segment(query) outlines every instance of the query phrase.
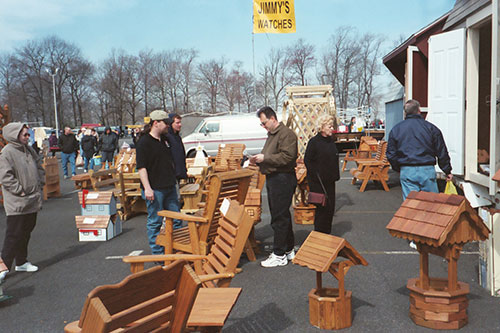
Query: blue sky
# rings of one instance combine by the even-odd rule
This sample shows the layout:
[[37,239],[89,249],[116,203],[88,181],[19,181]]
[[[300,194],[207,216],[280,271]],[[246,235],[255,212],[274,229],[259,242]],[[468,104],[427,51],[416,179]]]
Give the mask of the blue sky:
[[[0,0],[0,52],[7,52],[22,45],[25,41],[53,34],[76,44],[91,61],[97,62],[107,57],[112,49],[123,49],[132,55],[143,49],[148,48],[157,51],[178,48],[195,48],[199,50],[199,59],[217,58],[224,56],[231,61],[240,60],[249,72],[252,67],[252,0],[66,0]],[[256,61],[258,66],[270,48],[291,44],[299,38],[303,38],[320,50],[326,46],[329,37],[340,25],[350,25],[356,27],[360,33],[369,32],[386,35],[388,41],[385,48],[388,52],[400,35],[408,36],[430,23],[452,8],[456,0],[295,0],[297,34],[255,34]]]

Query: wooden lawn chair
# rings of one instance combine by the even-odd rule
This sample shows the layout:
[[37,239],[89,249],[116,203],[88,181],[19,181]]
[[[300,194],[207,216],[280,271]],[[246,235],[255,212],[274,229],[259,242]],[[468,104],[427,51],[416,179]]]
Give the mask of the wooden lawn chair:
[[180,194],[184,201],[183,212],[190,212],[198,209],[198,205],[202,198],[202,194],[206,180],[210,167],[192,167],[188,169],[188,176],[190,172],[194,172],[197,174],[193,175],[194,182],[183,185],[180,189]]
[[138,332],[184,332],[187,321],[201,286],[201,282],[190,266],[184,261],[178,261],[167,267],[155,267],[139,273],[130,275],[118,284],[100,286],[91,291],[87,297],[79,320],[66,325],[65,333],[87,332],[92,333],[117,331]]
[[363,181],[359,191],[363,193],[369,180],[378,181],[381,183],[385,191],[389,191],[389,188],[386,182],[389,178],[388,173],[390,166],[389,162],[387,161],[386,152],[387,142],[381,141],[379,144],[379,148],[377,151],[377,155],[375,159],[359,159],[355,160],[358,165],[358,168],[353,168],[349,171],[353,177],[352,182],[353,186],[359,179]]
[[365,163],[368,161],[376,161],[381,162],[385,160],[386,158],[387,142],[382,140],[380,140],[377,145],[376,149],[376,153],[374,157],[366,158],[358,158],[354,159],[357,165],[361,162]]
[[[172,260],[182,259],[202,263],[202,265],[195,265],[195,269],[205,288],[201,289],[188,323],[189,328],[218,329],[222,328],[234,304],[235,296],[233,288],[228,288],[235,273],[245,244],[254,223],[245,211],[245,207],[232,199],[226,213],[221,219],[215,240],[208,256],[185,254],[131,256],[125,257],[123,261],[130,264],[132,273],[143,270],[145,262],[163,261],[166,265]],[[200,302],[205,294],[217,295],[218,292],[220,298]],[[217,292],[209,289],[223,287]],[[220,295],[224,290],[228,290],[224,296]]]
[[127,148],[129,149],[124,149],[119,152],[114,158],[114,165],[116,169],[120,172],[131,173],[135,171],[136,165],[136,150],[131,148]]
[[118,192],[116,189],[119,182],[117,175],[117,169],[113,168],[108,169],[102,169],[97,171],[89,170],[88,174],[90,178],[91,185],[94,191],[98,191],[104,189],[109,189],[109,187],[112,187],[116,190],[113,192]]
[[377,140],[370,136],[363,136],[360,140],[360,144],[358,148],[354,149],[346,149],[346,155],[343,160],[342,171],[344,173],[348,161],[354,161],[361,158],[371,158],[372,147],[377,144]]
[[122,220],[126,220],[134,215],[142,213],[147,213],[146,203],[142,197],[141,192],[140,182],[140,178],[138,173],[121,173],[116,174],[119,180],[117,187],[121,196],[119,211]]
[[[219,225],[219,220],[221,216],[219,209],[222,203],[225,198],[235,200],[243,205],[245,199],[252,174],[251,170],[241,170],[216,173],[210,176],[210,187],[204,209],[197,215],[191,215],[175,212],[165,210],[158,212],[159,216],[165,217],[165,225],[160,232],[155,243],[165,247],[165,254],[171,254],[175,251],[180,251],[185,253],[200,254],[205,255],[214,241]],[[186,220],[189,226],[173,230],[173,219]]]
[[235,170],[241,169],[241,162],[243,158],[243,154],[246,147],[244,144],[220,144],[218,150],[218,152],[215,158],[214,171],[219,172]]

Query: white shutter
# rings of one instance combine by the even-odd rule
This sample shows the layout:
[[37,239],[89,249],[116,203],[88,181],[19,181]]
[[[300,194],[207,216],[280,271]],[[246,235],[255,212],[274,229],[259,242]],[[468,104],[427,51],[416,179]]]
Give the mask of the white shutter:
[[464,162],[465,158],[464,147],[464,135],[465,131],[464,120],[465,98],[465,29],[460,29],[431,36],[429,40],[428,85],[428,111],[427,120],[436,125],[442,132],[450,155],[452,167],[452,173],[458,175],[464,175]]

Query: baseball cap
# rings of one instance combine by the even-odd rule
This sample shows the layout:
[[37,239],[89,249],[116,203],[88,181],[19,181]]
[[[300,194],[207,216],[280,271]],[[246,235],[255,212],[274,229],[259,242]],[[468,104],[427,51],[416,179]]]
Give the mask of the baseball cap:
[[160,121],[168,119],[168,115],[165,111],[161,110],[155,110],[150,113],[150,119],[153,121]]

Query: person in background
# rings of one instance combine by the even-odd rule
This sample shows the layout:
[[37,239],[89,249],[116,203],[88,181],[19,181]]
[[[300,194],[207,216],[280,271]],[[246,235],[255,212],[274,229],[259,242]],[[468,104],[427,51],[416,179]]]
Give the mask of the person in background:
[[96,137],[92,135],[92,131],[89,129],[87,129],[84,134],[81,140],[80,145],[83,152],[82,157],[83,155],[84,163],[84,172],[86,173],[88,172],[89,164],[90,162],[90,169],[93,170],[94,168],[94,163],[93,156],[96,151],[97,146],[97,142]]
[[169,116],[169,120],[170,126],[168,130],[167,137],[169,144],[170,144],[174,162],[176,178],[178,182],[182,179],[187,179],[186,159],[186,155],[185,150],[180,133],[182,126],[182,120],[181,116],[175,113],[171,113]]
[[310,191],[317,193],[322,193],[326,195],[326,205],[316,204],[316,208],[314,222],[314,230],[328,234],[331,234],[332,221],[335,211],[335,182],[340,179],[338,152],[334,141],[332,137],[334,126],[334,120],[333,116],[325,115],[318,118],[318,134],[309,140],[305,153],[304,160],[307,170],[307,179]]
[[298,152],[297,137],[293,131],[277,120],[276,114],[272,108],[268,106],[264,106],[257,111],[257,115],[261,121],[261,125],[268,131],[268,136],[261,153],[251,157],[250,162],[258,165],[261,173],[266,174],[266,187],[271,217],[271,226],[274,232],[273,251],[266,260],[261,262],[261,266],[266,267],[274,267],[287,265],[288,261],[293,259],[295,255],[294,248],[294,236],[291,216],[290,211],[290,207],[297,183],[295,169]]
[[109,169],[113,164],[113,159],[114,153],[118,148],[118,138],[117,134],[113,133],[109,126],[105,128],[105,132],[101,137],[99,141],[99,150],[102,156],[102,161],[105,165],[106,169]]
[[349,125],[349,133],[357,132],[358,131],[356,125],[356,117],[352,117],[350,122]]
[[64,133],[59,136],[58,144],[61,150],[61,161],[65,180],[69,178],[67,166],[68,162],[70,163],[72,176],[76,175],[75,168],[76,153],[79,149],[79,144],[77,140],[71,130],[67,125],[64,129]]
[[56,153],[59,149],[57,136],[55,131],[52,131],[51,134],[48,139],[49,145],[49,149],[52,154],[52,157],[54,157]]
[[7,216],[7,226],[1,256],[2,260],[7,268],[0,272],[0,283],[4,280],[14,261],[16,262],[15,270],[21,272],[35,272],[39,268],[27,260],[29,239],[36,223],[37,213],[42,208],[42,192],[44,184],[45,172],[42,166],[40,157],[29,144],[29,134],[27,125],[19,122],[13,122],[6,125],[3,129],[3,136],[9,142],[0,153],[0,182],[2,186],[5,212]]
[[[142,195],[146,202],[148,215],[147,218],[147,232],[149,244],[152,254],[164,254],[164,247],[156,244],[156,239],[159,233],[163,223],[163,218],[156,214],[162,210],[167,210],[179,212],[179,206],[176,189],[176,185],[175,170],[171,150],[166,137],[168,126],[168,114],[164,111],[160,110],[156,110],[150,113],[150,122],[145,128],[136,146],[136,154],[137,168],[141,182]],[[178,228],[182,225],[176,225],[174,220],[174,228]]]

